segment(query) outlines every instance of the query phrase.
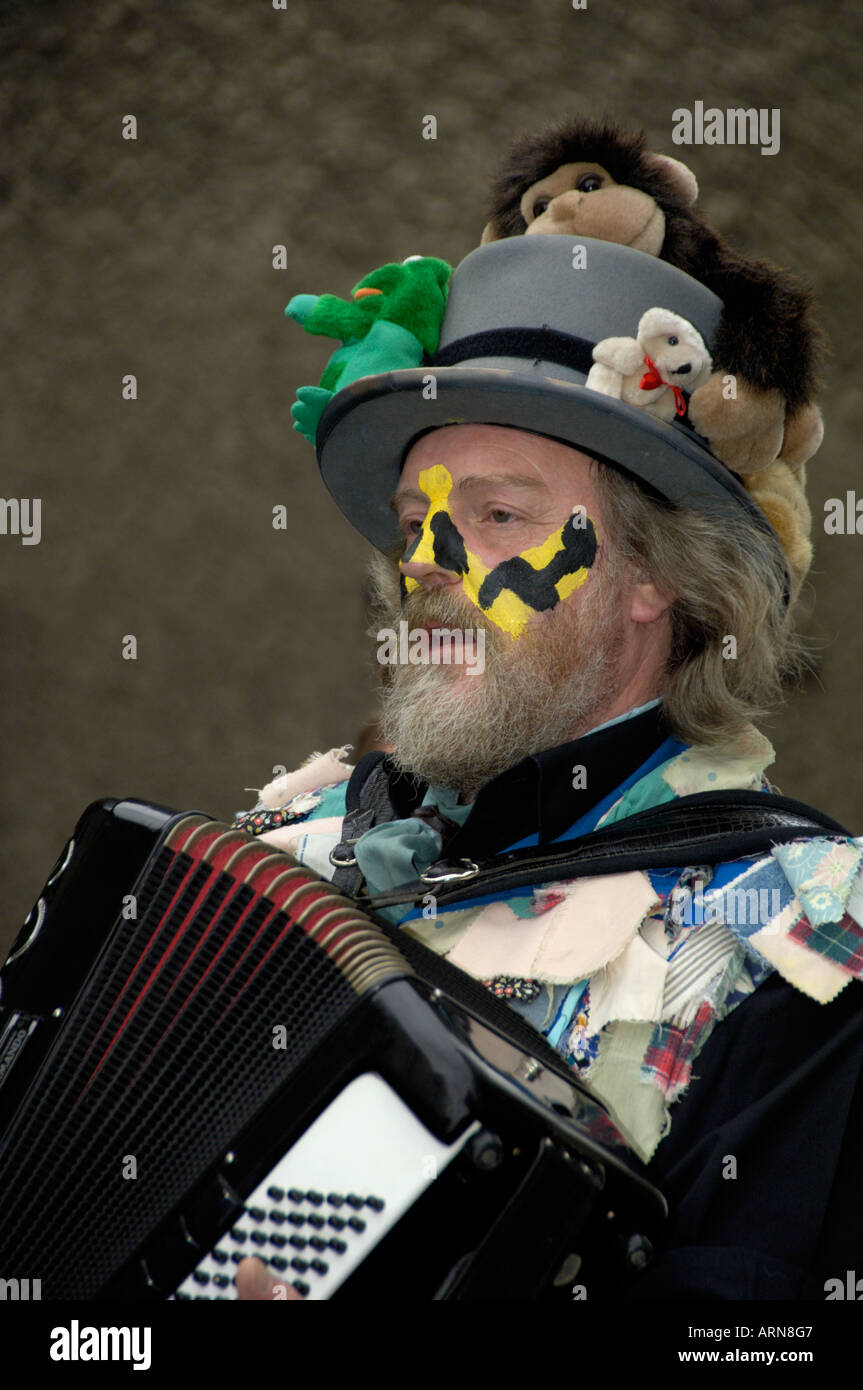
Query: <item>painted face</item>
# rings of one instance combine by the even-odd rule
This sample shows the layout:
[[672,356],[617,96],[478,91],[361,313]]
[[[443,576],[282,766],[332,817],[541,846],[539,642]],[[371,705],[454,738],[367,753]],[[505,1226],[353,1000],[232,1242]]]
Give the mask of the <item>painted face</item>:
[[[520,636],[534,612],[548,611],[583,585],[597,553],[597,536],[593,522],[579,510],[541,544],[488,568],[477,556],[469,551],[453,520],[448,502],[454,479],[443,465],[436,465],[419,473],[418,486],[429,499],[429,506],[421,528],[402,557],[405,562],[432,563],[460,576],[465,595],[497,626],[514,637]],[[421,586],[418,579],[402,575],[403,592],[409,593]]]

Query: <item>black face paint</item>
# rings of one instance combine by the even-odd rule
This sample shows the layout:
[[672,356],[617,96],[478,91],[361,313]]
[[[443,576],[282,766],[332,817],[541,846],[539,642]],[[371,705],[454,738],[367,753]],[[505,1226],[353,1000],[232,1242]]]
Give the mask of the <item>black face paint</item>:
[[443,568],[460,575],[467,571],[468,559],[464,540],[448,514],[439,510],[431,519],[430,527],[434,536],[433,552],[435,563]]
[[490,572],[480,586],[478,600],[481,608],[488,609],[503,590],[509,590],[525,604],[538,611],[545,611],[555,606],[561,599],[554,586],[565,576],[593,565],[597,549],[596,531],[589,518],[583,517],[584,524],[576,528],[569,519],[561,530],[561,547],[542,570],[537,570],[520,555],[503,561]]

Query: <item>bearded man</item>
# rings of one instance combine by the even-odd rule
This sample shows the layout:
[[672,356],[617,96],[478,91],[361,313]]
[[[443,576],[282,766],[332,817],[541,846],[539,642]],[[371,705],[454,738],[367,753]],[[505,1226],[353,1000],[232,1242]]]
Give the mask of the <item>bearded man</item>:
[[[722,306],[705,288],[669,266],[626,248],[587,242],[587,271],[574,269],[567,237],[500,241],[471,254],[455,273],[437,356],[428,366],[363,378],[335,394],[316,432],[322,476],[347,517],[384,553],[375,560],[375,632],[379,645],[404,622],[439,658],[394,662],[383,692],[381,730],[393,753],[372,752],[350,768],[340,748],[271,783],[238,822],[320,872],[510,1003],[601,1098],[671,1208],[665,1243],[629,1295],[642,1298],[823,1299],[829,1281],[862,1262],[863,1224],[853,1187],[863,1158],[863,1017],[852,981],[863,970],[863,843],[820,814],[776,795],[766,776],[774,751],[752,723],[773,708],[799,659],[792,608],[812,556],[802,470],[786,466],[772,508],[764,510],[681,419],[668,424],[585,386],[592,341],[628,331],[655,304],[693,321],[708,344]],[[236,1277],[241,1297],[272,1297],[272,1278],[258,1261],[246,1261]],[[571,845],[573,871],[548,874],[549,855]]]

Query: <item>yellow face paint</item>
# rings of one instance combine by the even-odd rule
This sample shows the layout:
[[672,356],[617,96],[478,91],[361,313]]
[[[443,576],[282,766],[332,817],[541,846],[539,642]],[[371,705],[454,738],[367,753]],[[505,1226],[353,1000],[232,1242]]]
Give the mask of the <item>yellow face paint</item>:
[[[420,532],[404,557],[412,563],[436,564],[460,574],[462,587],[472,603],[497,626],[514,637],[520,636],[534,612],[549,610],[583,584],[596,555],[596,533],[592,521],[580,512],[577,527],[571,519],[542,543],[490,569],[475,555],[468,550],[452,519],[449,500],[454,481],[446,468],[437,464],[419,474],[419,488],[429,497],[429,506]],[[419,580],[403,575],[407,593],[419,588]]]

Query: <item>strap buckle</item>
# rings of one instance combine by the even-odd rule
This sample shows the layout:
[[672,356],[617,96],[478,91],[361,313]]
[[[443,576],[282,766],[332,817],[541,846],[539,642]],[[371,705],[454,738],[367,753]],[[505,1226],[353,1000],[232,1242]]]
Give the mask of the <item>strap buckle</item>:
[[[440,861],[436,864],[430,865],[420,876],[420,881],[427,884],[437,884],[473,878],[480,871],[478,865],[472,860],[464,858],[453,861]],[[457,863],[463,865],[461,869],[456,868]]]

